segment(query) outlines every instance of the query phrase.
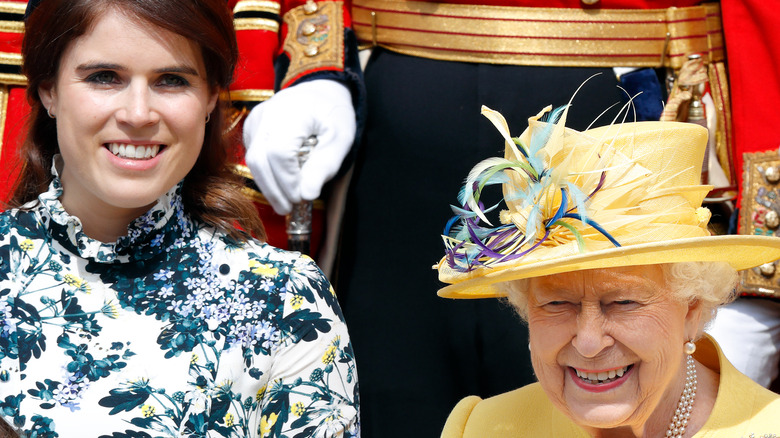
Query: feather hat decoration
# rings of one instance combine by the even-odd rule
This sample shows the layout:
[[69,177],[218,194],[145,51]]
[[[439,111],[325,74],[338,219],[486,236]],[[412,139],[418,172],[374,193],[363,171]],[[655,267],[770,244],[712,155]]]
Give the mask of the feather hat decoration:
[[[584,269],[691,261],[725,261],[740,270],[780,258],[780,239],[762,236],[711,236],[707,227],[711,212],[700,205],[712,186],[699,185],[700,175],[707,139],[707,130],[695,124],[671,122],[642,122],[615,124],[580,132],[564,127],[568,106],[555,109],[548,107],[529,120],[528,127],[519,137],[512,137],[505,119],[500,113],[483,106],[482,112],[500,132],[505,141],[505,157],[489,158],[476,165],[469,174],[458,198],[459,206],[452,206],[455,216],[446,224],[443,235],[446,253],[437,266],[440,280],[451,285],[440,290],[439,295],[452,298],[476,298],[501,296],[494,284],[499,282]],[[504,197],[494,204],[485,203],[490,187],[501,184]]]

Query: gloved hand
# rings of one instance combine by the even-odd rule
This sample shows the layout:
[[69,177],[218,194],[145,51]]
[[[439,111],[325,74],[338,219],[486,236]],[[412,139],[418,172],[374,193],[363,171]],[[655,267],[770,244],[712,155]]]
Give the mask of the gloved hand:
[[[295,85],[276,93],[272,98],[254,108],[245,121],[243,130],[246,149],[246,162],[258,186],[277,214],[283,215],[289,213],[293,204],[306,200],[314,200],[320,195],[323,185],[336,174],[352,145],[356,130],[356,119],[350,91],[346,86],[334,80],[320,79]],[[298,152],[304,142],[310,135],[317,135],[318,143],[311,151],[303,166],[299,165]]]

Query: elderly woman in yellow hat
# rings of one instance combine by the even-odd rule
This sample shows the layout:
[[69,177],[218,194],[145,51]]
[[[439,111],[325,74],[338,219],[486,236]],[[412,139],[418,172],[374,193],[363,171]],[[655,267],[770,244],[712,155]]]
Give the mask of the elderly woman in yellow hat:
[[[719,306],[734,298],[738,272],[780,258],[780,238],[757,236],[712,236],[708,230],[709,211],[700,205],[711,187],[698,184],[708,135],[705,129],[692,124],[668,122],[621,123],[580,132],[564,128],[565,107],[552,111],[548,108],[529,120],[529,127],[520,137],[512,138],[502,115],[483,107],[483,112],[501,132],[506,142],[505,157],[485,160],[470,172],[453,216],[445,229],[446,254],[437,266],[441,281],[451,284],[438,292],[448,298],[506,297],[528,324],[531,356],[538,383],[485,400],[475,397],[464,398],[454,409],[445,425],[442,437],[696,437],[765,438],[780,433],[780,398],[739,373],[724,357],[716,342],[702,331]],[[503,186],[503,199],[494,205],[487,202],[487,188],[495,183]]]

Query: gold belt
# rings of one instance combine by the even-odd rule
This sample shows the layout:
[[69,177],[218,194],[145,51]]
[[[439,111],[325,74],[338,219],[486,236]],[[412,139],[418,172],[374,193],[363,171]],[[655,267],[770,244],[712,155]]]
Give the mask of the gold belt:
[[700,53],[707,62],[718,62],[725,59],[719,3],[711,3],[693,7],[643,10],[619,9],[539,8],[455,4],[391,0],[353,0],[353,25],[361,44],[381,46],[403,54],[440,60],[521,65],[599,67],[681,67],[690,53]]

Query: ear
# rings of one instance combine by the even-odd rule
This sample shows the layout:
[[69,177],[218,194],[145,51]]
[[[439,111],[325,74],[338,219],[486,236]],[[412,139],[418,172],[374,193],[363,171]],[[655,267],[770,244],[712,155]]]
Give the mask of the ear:
[[215,108],[219,98],[219,90],[220,89],[216,88],[211,95],[207,104],[207,114],[211,114],[214,109]]
[[57,99],[56,90],[53,82],[44,82],[38,89],[38,94],[41,101],[45,109],[47,109],[52,116],[56,116],[54,109],[57,103]]
[[696,340],[701,334],[701,323],[703,315],[703,306],[700,300],[695,300],[687,304],[687,313],[685,319],[685,330],[686,340]]

